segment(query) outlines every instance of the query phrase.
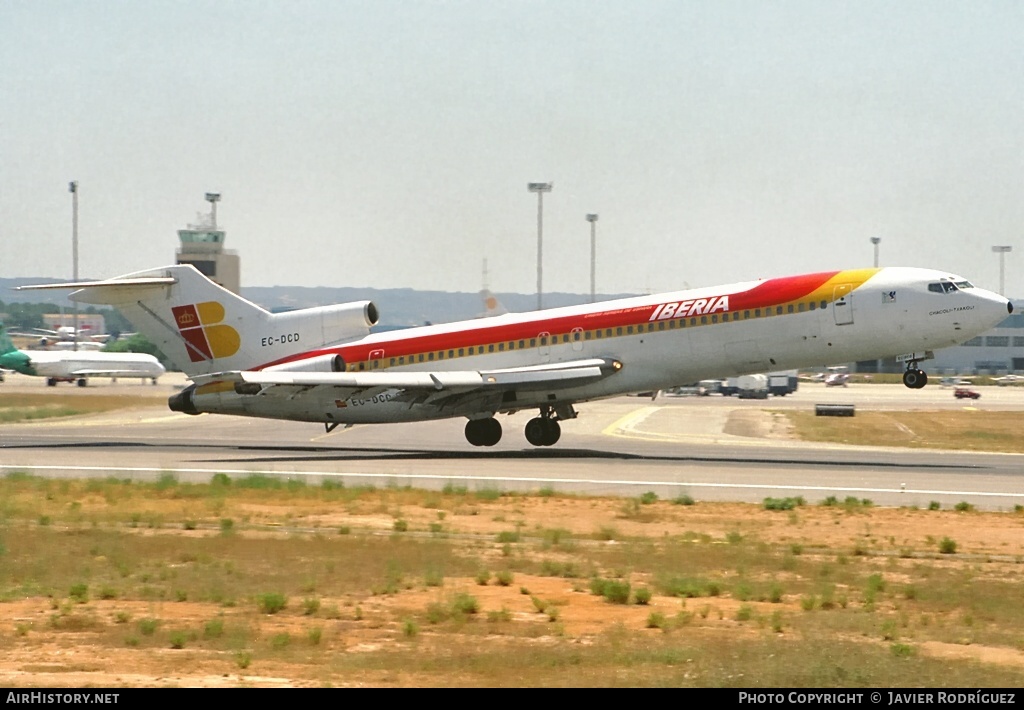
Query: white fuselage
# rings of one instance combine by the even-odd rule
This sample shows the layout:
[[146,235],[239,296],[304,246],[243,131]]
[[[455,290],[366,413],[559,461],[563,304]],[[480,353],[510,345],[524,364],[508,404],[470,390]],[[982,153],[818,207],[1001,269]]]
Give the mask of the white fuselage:
[[31,365],[36,375],[53,378],[74,379],[92,377],[157,378],[165,373],[165,369],[156,358],[148,354],[134,353],[113,353],[89,351],[58,351],[23,351],[29,356]]
[[[474,418],[538,407],[566,405],[633,392],[657,390],[699,380],[919,353],[958,344],[992,327],[1007,316],[1007,300],[941,271],[911,268],[884,268],[819,274],[709,288],[389,332],[270,361],[254,369],[331,354],[341,355],[347,372],[433,372],[502,369],[607,357],[622,364],[618,372],[592,383],[540,389],[520,389],[462,400],[456,408],[411,402],[397,389],[379,388],[341,399],[331,386],[295,386],[292,397],[240,395],[230,384],[200,386],[192,399],[198,411],[321,422],[358,423],[410,421],[457,416]],[[960,281],[964,288],[935,289],[934,285]]]

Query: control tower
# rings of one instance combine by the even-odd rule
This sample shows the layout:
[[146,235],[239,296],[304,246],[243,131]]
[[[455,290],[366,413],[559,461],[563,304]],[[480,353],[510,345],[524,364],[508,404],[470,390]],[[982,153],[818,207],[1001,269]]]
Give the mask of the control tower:
[[217,228],[217,204],[221,197],[219,193],[206,193],[205,198],[211,205],[211,212],[206,214],[199,213],[195,224],[189,224],[186,229],[177,230],[181,244],[176,254],[176,264],[191,264],[211,280],[236,294],[240,294],[240,260],[237,252],[224,249],[225,231]]

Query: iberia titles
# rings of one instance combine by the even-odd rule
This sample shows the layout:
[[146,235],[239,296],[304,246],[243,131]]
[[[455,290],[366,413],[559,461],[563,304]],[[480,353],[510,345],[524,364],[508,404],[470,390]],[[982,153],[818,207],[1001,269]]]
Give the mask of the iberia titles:
[[713,297],[707,299],[701,298],[679,302],[672,302],[659,305],[650,317],[648,321],[662,320],[729,311],[729,295]]

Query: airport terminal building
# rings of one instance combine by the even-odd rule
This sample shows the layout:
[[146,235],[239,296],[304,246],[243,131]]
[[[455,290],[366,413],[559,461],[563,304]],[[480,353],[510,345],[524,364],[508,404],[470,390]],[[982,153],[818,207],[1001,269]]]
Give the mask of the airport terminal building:
[[[999,375],[1024,372],[1024,304],[1024,300],[1011,299],[1014,306],[1014,313],[993,329],[960,345],[935,351],[935,359],[922,362],[922,367],[930,373],[946,375]],[[894,359],[856,362],[856,371],[863,373],[877,372],[898,373],[905,369],[904,363],[897,363]]]

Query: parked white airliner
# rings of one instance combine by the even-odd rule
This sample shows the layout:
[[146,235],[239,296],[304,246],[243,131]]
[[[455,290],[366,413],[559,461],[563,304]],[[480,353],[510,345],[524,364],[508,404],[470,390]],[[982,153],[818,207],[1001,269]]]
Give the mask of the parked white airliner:
[[926,385],[927,375],[917,367],[935,349],[961,343],[993,327],[1013,311],[1008,300],[947,272],[918,268],[879,268],[816,273],[386,332],[369,335],[379,316],[373,302],[365,301],[273,314],[212,283],[191,265],[177,265],[96,282],[62,285],[79,289],[70,296],[79,302],[114,305],[194,381],[168,401],[172,410],[194,414],[209,412],[325,423],[328,431],[339,425],[466,417],[465,436],[472,445],[493,446],[503,432],[496,415],[537,408],[540,414],[526,425],[525,436],[532,445],[547,446],[558,441],[561,421],[575,418],[577,403],[711,378],[897,356],[908,361],[903,383],[914,389]]
[[86,386],[90,377],[131,378],[150,379],[154,385],[158,378],[165,373],[165,369],[157,359],[151,355],[142,353],[112,353],[89,350],[18,350],[0,326],[0,368],[16,371],[25,375],[45,377],[47,385],[54,386],[59,382],[75,382],[80,386]]

